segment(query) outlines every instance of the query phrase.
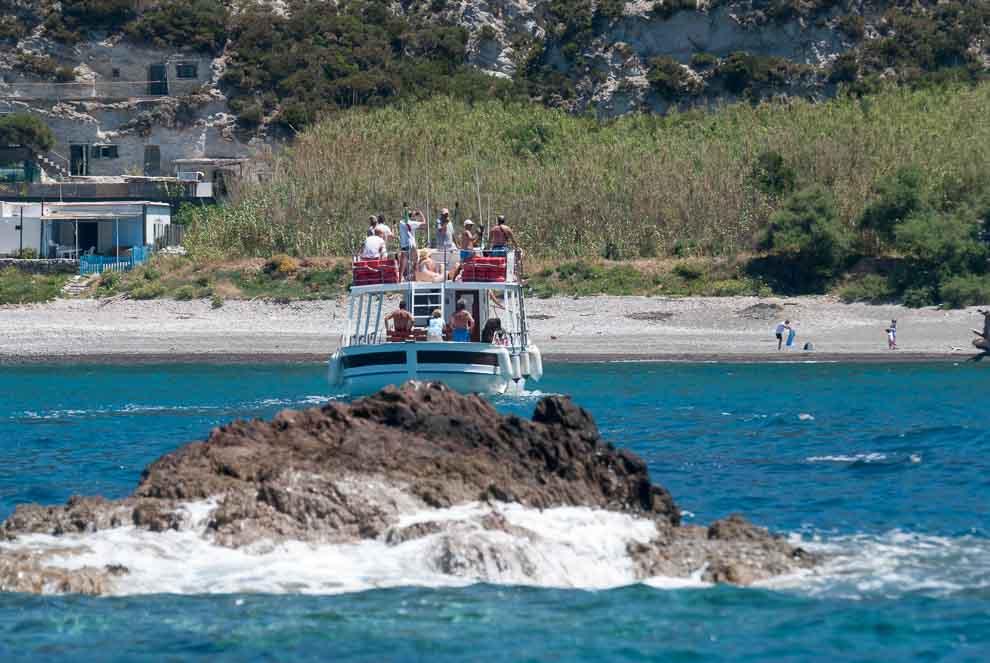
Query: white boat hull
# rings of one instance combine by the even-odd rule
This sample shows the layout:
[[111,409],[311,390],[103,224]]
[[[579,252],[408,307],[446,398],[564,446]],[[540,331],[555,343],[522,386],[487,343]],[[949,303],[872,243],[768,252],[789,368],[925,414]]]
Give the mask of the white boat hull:
[[352,346],[341,348],[331,357],[328,369],[328,377],[332,387],[350,395],[362,395],[372,393],[390,385],[399,385],[407,381],[441,382],[460,393],[500,394],[512,389],[523,389],[527,375],[521,374],[519,354],[513,356],[506,347],[480,343],[421,342]]

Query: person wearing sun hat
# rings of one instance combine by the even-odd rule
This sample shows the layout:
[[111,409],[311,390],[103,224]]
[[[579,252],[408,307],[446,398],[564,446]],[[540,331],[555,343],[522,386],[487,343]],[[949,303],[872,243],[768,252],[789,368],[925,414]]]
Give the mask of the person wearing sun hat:
[[476,238],[473,232],[474,222],[470,219],[465,219],[461,237],[462,239],[460,247],[460,258],[462,262],[474,256],[474,249]]

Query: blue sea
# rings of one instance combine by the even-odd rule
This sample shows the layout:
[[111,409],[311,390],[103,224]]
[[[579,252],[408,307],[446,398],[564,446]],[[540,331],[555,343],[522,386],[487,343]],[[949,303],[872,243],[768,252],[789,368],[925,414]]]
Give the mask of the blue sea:
[[[160,551],[162,575],[154,592],[111,597],[0,595],[0,661],[187,661],[794,661],[990,661],[990,417],[986,410],[989,367],[971,364],[863,365],[818,364],[766,365],[614,363],[547,365],[546,380],[523,394],[496,398],[499,410],[530,415],[541,394],[566,393],[592,412],[606,438],[645,457],[654,481],[669,488],[690,523],[706,523],[735,511],[831,557],[820,571],[752,588],[649,582],[588,590],[581,582],[438,585],[390,583],[322,594],[305,585],[305,564],[287,552],[262,571],[225,576],[225,585],[211,584],[211,568],[172,581],[169,551]],[[62,503],[72,494],[128,495],[145,465],[188,441],[203,439],[211,428],[241,417],[269,417],[280,409],[315,406],[330,398],[322,366],[135,366],[0,367],[0,519],[24,502]],[[278,591],[258,591],[273,576]]]

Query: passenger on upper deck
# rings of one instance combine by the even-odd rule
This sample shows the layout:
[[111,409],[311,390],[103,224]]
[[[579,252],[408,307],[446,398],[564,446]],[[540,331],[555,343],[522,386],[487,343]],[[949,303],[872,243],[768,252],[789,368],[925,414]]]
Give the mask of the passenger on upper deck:
[[385,319],[386,324],[392,320],[394,332],[398,334],[407,335],[411,333],[415,324],[415,320],[411,313],[407,310],[406,302],[404,300],[399,302],[399,308],[395,311],[388,315]]
[[418,251],[418,262],[416,270],[416,281],[434,283],[444,281],[445,275],[439,272],[439,268],[433,259],[432,254],[434,250],[425,248]]
[[387,254],[386,245],[383,232],[380,228],[376,228],[373,234],[368,236],[365,241],[360,257],[363,259],[375,260],[373,259],[383,259],[387,258]]
[[460,262],[453,271],[453,275],[451,276],[451,280],[457,280],[460,276],[463,269],[463,262],[473,257],[475,254],[474,248],[477,238],[473,231],[474,223],[471,219],[466,218],[461,236],[460,253]]
[[[426,224],[426,218],[422,211],[411,212],[407,207],[404,211],[404,217],[399,226],[400,234],[400,273],[403,279],[407,279],[407,265],[410,272],[414,274],[417,257],[417,243],[415,233],[420,227]],[[412,217],[418,217],[419,220],[412,220]]]
[[392,228],[387,224],[384,214],[379,214],[377,217],[377,221],[375,229],[381,231],[383,239],[387,241],[391,239],[394,235]]
[[496,219],[496,223],[495,227],[491,229],[490,239],[492,244],[490,252],[490,256],[507,256],[508,246],[511,243],[513,250],[518,248],[511,228],[505,224],[505,219],[504,215],[498,215]]
[[452,340],[456,342],[470,342],[472,332],[475,326],[475,322],[472,316],[467,310],[466,304],[464,300],[458,300],[455,314],[451,317],[452,335]]
[[447,208],[443,208],[437,221],[436,242],[437,249],[440,253],[444,270],[449,271],[455,267],[458,260],[458,246],[455,237],[455,232],[454,224],[450,217],[450,212]]
[[369,215],[369,224],[367,230],[367,236],[371,236],[375,234],[375,230],[378,223],[378,218],[374,215]]
[[477,238],[473,232],[474,221],[466,218],[461,236],[460,253],[460,257],[462,261],[469,259],[474,256],[474,249]]

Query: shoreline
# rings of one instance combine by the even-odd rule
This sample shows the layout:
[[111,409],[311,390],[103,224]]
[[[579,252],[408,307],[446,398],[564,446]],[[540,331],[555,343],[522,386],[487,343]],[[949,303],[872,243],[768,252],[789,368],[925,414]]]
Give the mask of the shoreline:
[[[655,363],[660,364],[760,364],[770,365],[817,364],[887,364],[982,363],[980,353],[931,353],[892,351],[888,353],[849,353],[783,352],[778,355],[744,354],[688,354],[623,354],[595,353],[583,354],[551,353],[543,356],[544,362],[555,364]],[[22,356],[0,355],[0,367],[41,366],[52,367],[69,364],[73,366],[198,365],[324,365],[330,356],[317,353],[233,353],[212,352],[171,354],[141,353],[41,354]]]
[[[548,363],[601,362],[726,363],[884,363],[963,362],[982,356],[971,344],[973,328],[982,327],[984,317],[975,310],[910,309],[892,305],[844,304],[831,297],[766,298],[747,297],[689,298],[596,296],[584,297],[527,298],[530,337]],[[47,304],[0,307],[0,366],[79,364],[316,364],[328,361],[347,325],[347,307],[343,300],[311,301],[284,304],[262,301],[233,300],[214,310],[209,301],[60,299]],[[778,321],[789,319],[797,331],[796,346],[779,352],[772,332]],[[898,350],[887,350],[885,329],[893,318],[898,321]],[[802,350],[807,342],[814,350]]]

